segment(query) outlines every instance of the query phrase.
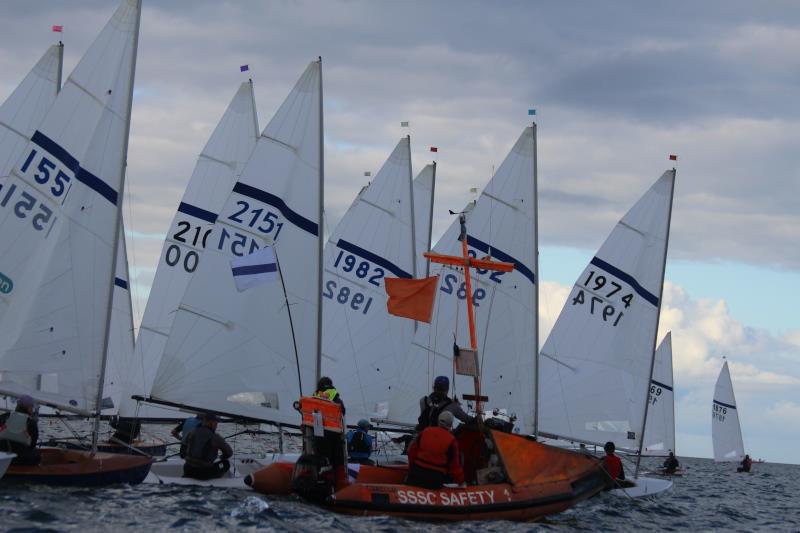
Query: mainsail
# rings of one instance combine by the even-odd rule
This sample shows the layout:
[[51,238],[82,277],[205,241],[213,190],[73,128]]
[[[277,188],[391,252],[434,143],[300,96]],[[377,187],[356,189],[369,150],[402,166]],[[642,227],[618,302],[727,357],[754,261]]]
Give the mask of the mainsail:
[[[140,12],[139,0],[124,1],[76,67],[37,129],[31,134],[11,171],[0,177],[0,273],[13,284],[0,301],[0,392],[13,395],[28,394],[45,404],[84,414],[94,413],[99,401],[105,364],[120,221],[119,210],[127,148]],[[52,391],[38,391],[33,382],[48,379],[54,386]]]
[[[292,403],[302,394],[313,393],[319,369],[322,202],[322,111],[321,60],[311,63],[268,125],[264,129],[243,171],[233,185],[207,237],[205,248],[194,250],[198,261],[188,263],[194,271],[178,307],[150,393],[151,401],[225,413],[244,418],[297,425]],[[282,282],[265,283],[239,292],[232,274],[231,260],[258,252],[265,245],[272,245],[282,271]],[[297,351],[290,332],[293,322]]]
[[152,405],[138,405],[130,397],[134,395],[147,395],[150,390],[179,306],[187,286],[198,266],[203,249],[210,241],[212,229],[255,146],[259,134],[252,81],[241,84],[200,154],[189,182],[173,219],[163,247],[156,273],[142,320],[134,355],[128,367],[126,389],[122,399],[121,416],[130,417],[164,416],[164,410]]
[[731,379],[727,361],[725,361],[717,380],[712,405],[712,437],[714,452],[714,461],[719,462],[737,462],[742,460],[745,456],[741,430],[737,407]]
[[333,232],[325,248],[323,287],[323,374],[328,375],[346,400],[351,422],[361,418],[384,418],[388,415],[389,402],[401,363],[414,332],[414,322],[390,315],[386,311],[385,277],[404,278],[415,277],[414,213],[411,171],[410,138],[400,140],[389,157],[368,187],[360,193]]
[[659,314],[670,221],[675,171],[666,171],[620,221],[578,278],[552,330],[540,353],[539,429],[546,435],[601,445],[612,440],[618,449],[639,452],[643,432]]
[[[537,346],[534,324],[537,319],[535,256],[536,252],[535,220],[534,129],[530,127],[525,129],[467,216],[469,254],[475,257],[491,256],[494,260],[515,263],[515,270],[507,273],[478,270],[473,279],[473,301],[480,352],[481,390],[490,400],[484,404],[486,409],[504,409],[516,418],[519,431],[531,432],[534,424],[534,362]],[[388,420],[405,424],[416,424],[419,413],[419,399],[430,392],[431,383],[438,374],[453,378],[453,339],[462,347],[469,347],[469,339],[465,305],[466,293],[462,270],[431,265],[431,273],[440,276],[432,323],[419,325],[390,402]],[[455,221],[436,244],[433,251],[440,254],[461,255],[459,222]],[[457,376],[450,394],[473,393],[473,378]]]
[[675,430],[674,407],[673,374],[671,332],[668,332],[656,351],[649,395],[649,405],[645,427],[642,454],[650,456],[667,456],[670,451],[675,452]]
[[416,247],[416,274],[418,278],[428,277],[430,268],[429,261],[422,255],[431,249],[432,225],[436,173],[436,163],[434,162],[424,168],[413,181],[415,231]]

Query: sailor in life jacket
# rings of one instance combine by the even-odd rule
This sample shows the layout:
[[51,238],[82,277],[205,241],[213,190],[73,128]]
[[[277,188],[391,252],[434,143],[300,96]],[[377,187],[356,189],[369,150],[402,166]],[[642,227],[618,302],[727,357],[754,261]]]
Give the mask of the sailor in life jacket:
[[450,412],[452,415],[463,423],[467,423],[473,420],[461,407],[457,400],[452,399],[448,396],[449,386],[449,379],[445,376],[437,376],[434,381],[432,393],[420,399],[420,413],[418,420],[417,431],[421,431],[427,427],[436,427],[439,414],[445,411]]
[[228,460],[232,455],[232,449],[216,431],[218,424],[218,417],[212,413],[206,413],[203,417],[202,425],[192,430],[187,436],[181,447],[181,456],[185,459],[184,468],[184,476],[196,479],[205,480],[222,477],[231,468]]
[[357,424],[357,428],[349,431],[346,436],[347,444],[347,449],[350,462],[371,465],[375,463],[370,458],[372,451],[373,439],[368,433],[371,428],[369,421],[365,419],[360,419]]
[[625,481],[625,475],[622,463],[619,457],[615,455],[615,444],[610,441],[603,446],[606,454],[603,460],[603,466],[609,478],[607,481],[605,490],[609,490],[620,487],[619,481]]
[[415,437],[408,450],[409,466],[406,482],[411,485],[432,489],[440,489],[444,483],[456,483],[464,486],[464,473],[457,440],[450,431],[455,417],[448,411],[444,411],[439,415],[437,427],[427,427]]
[[323,376],[319,379],[316,390],[312,396],[318,398],[329,400],[341,405],[342,414],[345,415],[345,407],[340,395],[334,386],[331,378]]
[[0,449],[18,455],[11,463],[17,465],[38,465],[41,459],[36,447],[39,435],[37,420],[34,415],[35,402],[30,396],[24,395],[17,399],[16,407],[14,412],[3,414],[0,418]]
[[[314,437],[314,446],[315,454],[322,458],[327,459],[334,470],[334,476],[337,489],[341,488],[347,484],[346,454],[342,434],[331,431],[325,430],[323,437]],[[316,390],[312,396],[318,398],[334,402],[340,406],[342,415],[345,415],[345,405],[340,395],[334,386],[331,378],[324,376],[319,379]]]

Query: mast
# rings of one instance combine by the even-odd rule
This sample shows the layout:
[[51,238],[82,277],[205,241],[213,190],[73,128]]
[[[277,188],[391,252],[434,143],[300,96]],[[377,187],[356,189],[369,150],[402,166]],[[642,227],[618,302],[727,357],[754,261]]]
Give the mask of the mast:
[[537,125],[534,120],[532,123],[533,143],[533,195],[534,203],[533,208],[534,212],[533,229],[534,259],[534,270],[535,274],[534,291],[535,306],[534,307],[534,328],[535,342],[534,365],[534,384],[535,388],[534,397],[534,421],[533,425],[534,435],[535,439],[538,435],[539,371],[539,287],[541,280],[539,269],[538,228],[538,168]]
[[254,128],[255,138],[258,139],[260,135],[260,132],[258,124],[258,118],[255,103],[253,81],[251,77],[248,80],[251,94],[251,98],[254,112],[253,117]]
[[60,92],[62,84],[63,64],[63,56],[64,46],[63,42],[59,41],[58,48],[58,63],[57,76],[56,95]]
[[107,281],[109,289],[106,310],[106,317],[101,364],[98,380],[98,388],[95,406],[95,417],[92,435],[91,453],[96,454],[105,376],[109,342],[114,290],[114,280],[116,275],[117,253],[121,223],[122,207],[122,200],[125,182],[127,163],[128,143],[129,141],[133,93],[141,15],[141,0],[136,0],[136,7],[137,11],[135,26],[133,34],[132,53],[126,124],[120,171],[121,175],[114,232],[114,239],[112,263],[110,271],[110,277]]
[[[433,161],[433,170],[431,186],[428,231],[426,250],[431,250],[432,232],[432,224],[434,208],[434,196],[436,176],[436,171],[437,165],[436,161]],[[430,260],[426,260],[425,277],[430,276]]]
[[673,178],[670,193],[669,214],[667,222],[667,229],[665,241],[662,268],[662,272],[655,331],[653,337],[649,377],[646,384],[645,406],[641,432],[639,436],[639,446],[636,463],[634,478],[637,478],[639,470],[644,439],[644,435],[649,403],[649,393],[653,374],[657,341],[658,328],[660,320],[660,314],[663,296],[663,288],[665,276],[667,254],[668,250],[670,231],[673,200],[676,175],[676,169],[672,168]]
[[[322,57],[318,57],[320,69],[319,78],[319,122],[320,126],[319,135],[320,156],[319,165],[319,199],[318,214],[319,226],[317,238],[318,240],[318,264],[317,287],[317,342],[316,365],[316,381],[318,382],[321,376],[321,368],[323,304],[322,299],[323,273],[323,240],[324,230],[323,226],[324,192],[324,129],[323,106],[322,63]],[[316,387],[316,383],[312,385]]]

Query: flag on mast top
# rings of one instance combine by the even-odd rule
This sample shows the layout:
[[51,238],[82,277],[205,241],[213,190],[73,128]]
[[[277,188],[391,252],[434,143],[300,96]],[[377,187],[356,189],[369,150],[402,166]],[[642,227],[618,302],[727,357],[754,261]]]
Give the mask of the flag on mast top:
[[51,32],[62,33],[63,31],[63,25],[52,25],[51,30],[53,31]]
[[528,115],[531,116],[535,116],[536,114],[536,110],[534,109],[528,109]]
[[249,64],[245,64],[240,66],[240,72],[245,72],[249,71]]
[[430,152],[437,153],[438,153],[438,147],[434,146],[431,146],[430,148]]
[[371,172],[369,171],[365,171],[364,174],[365,177],[369,177],[371,176]]
[[677,161],[678,157],[678,156],[674,154],[670,154],[669,156],[669,160],[673,161]]
[[400,126],[403,127],[409,127],[409,121],[401,121]]

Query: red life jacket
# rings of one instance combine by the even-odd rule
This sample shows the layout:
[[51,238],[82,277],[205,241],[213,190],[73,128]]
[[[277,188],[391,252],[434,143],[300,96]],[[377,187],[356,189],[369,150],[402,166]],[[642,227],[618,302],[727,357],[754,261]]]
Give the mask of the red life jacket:
[[457,443],[453,435],[447,430],[440,427],[429,427],[422,431],[415,442],[414,451],[409,450],[411,462],[415,463],[419,466],[446,474],[448,472],[450,462],[460,460],[455,455],[456,453]]
[[605,465],[606,470],[612,479],[619,479],[622,473],[623,469],[622,464],[620,458],[615,455],[606,455],[604,459]]

